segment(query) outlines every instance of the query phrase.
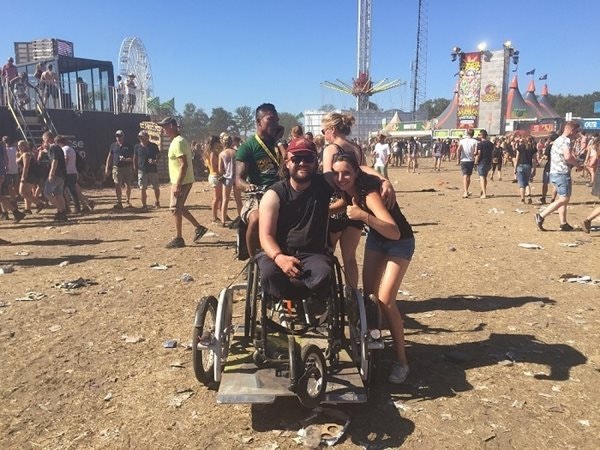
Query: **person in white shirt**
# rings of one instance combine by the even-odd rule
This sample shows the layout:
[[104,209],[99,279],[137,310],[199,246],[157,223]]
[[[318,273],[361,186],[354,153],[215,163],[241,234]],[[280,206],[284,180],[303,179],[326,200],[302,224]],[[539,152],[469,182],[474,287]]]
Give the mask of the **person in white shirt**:
[[127,106],[127,112],[132,113],[136,102],[136,95],[137,85],[135,81],[135,74],[130,73],[126,82]]
[[378,142],[376,143],[373,151],[374,163],[374,169],[381,174],[386,178],[388,178],[387,170],[387,166],[389,161],[390,155],[390,149],[389,145],[385,141],[385,135],[381,134],[378,138]]
[[458,163],[461,167],[461,171],[463,176],[463,198],[468,198],[471,194],[468,189],[470,185],[471,177],[474,168],[475,158],[475,151],[479,142],[474,137],[474,129],[467,129],[467,136],[459,141],[458,152]]

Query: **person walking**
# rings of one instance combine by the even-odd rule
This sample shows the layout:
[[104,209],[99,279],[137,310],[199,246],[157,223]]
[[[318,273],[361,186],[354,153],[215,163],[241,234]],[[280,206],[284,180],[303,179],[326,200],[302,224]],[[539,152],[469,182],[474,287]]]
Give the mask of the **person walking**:
[[160,152],[157,145],[150,141],[149,135],[147,131],[141,130],[138,134],[139,143],[134,146],[134,153],[133,168],[138,177],[138,184],[141,194],[142,210],[146,211],[148,209],[147,202],[147,189],[148,185],[152,186],[155,198],[154,208],[160,208],[160,186],[158,176],[158,161],[160,156]]
[[471,128],[467,130],[467,137],[462,138],[459,142],[457,150],[458,165],[460,165],[463,179],[463,198],[468,198],[471,194],[469,191],[470,184],[475,162],[475,151],[479,142],[474,137],[474,129]]
[[195,228],[195,233],[192,241],[197,243],[204,235],[207,231],[207,228],[198,222],[185,205],[188,196],[194,181],[191,150],[187,141],[179,132],[179,128],[176,119],[172,117],[167,117],[158,123],[165,134],[172,139],[169,147],[168,156],[168,160],[169,176],[171,184],[171,191],[170,208],[175,226],[176,236],[166,246],[166,248],[178,248],[185,247],[185,242],[182,236],[182,228],[183,218],[189,221]]
[[122,186],[126,187],[126,197],[127,207],[132,208],[130,201],[131,197],[131,187],[133,179],[133,151],[128,144],[125,143],[124,132],[118,129],[115,133],[115,141],[111,145],[107,157],[105,167],[105,174],[108,178],[112,168],[112,176],[115,186],[115,191],[117,202],[113,208],[116,210],[123,210],[122,195]]
[[525,203],[525,196],[527,196],[527,203],[532,204],[530,181],[532,177],[532,169],[537,162],[537,149],[531,142],[520,139],[516,147],[516,153],[515,158],[516,162],[515,173],[516,173],[519,186],[520,198],[520,203]]
[[[227,214],[231,193],[234,188],[235,180],[235,159],[236,151],[232,148],[233,142],[232,138],[226,133],[221,133],[220,138],[221,145],[223,149],[219,154],[219,171],[222,175],[221,179],[222,189],[222,195],[221,218],[222,226],[231,226],[232,224]],[[240,216],[242,206],[241,197],[242,196],[234,195],[238,217]]]
[[481,189],[480,194],[480,198],[485,199],[487,198],[487,178],[492,166],[492,162],[494,146],[488,138],[487,130],[481,128],[479,135],[480,140],[476,148],[475,155],[475,159],[477,162],[477,168],[480,179],[480,183]]
[[537,226],[540,231],[545,231],[544,224],[545,218],[553,212],[558,210],[561,231],[572,231],[573,227],[567,222],[567,207],[571,197],[572,189],[571,169],[575,166],[579,168],[583,166],[583,162],[577,159],[572,151],[572,144],[580,133],[580,126],[578,122],[572,120],[565,123],[562,134],[553,142],[551,150],[551,156],[550,181],[555,187],[557,194],[557,198],[545,209],[540,213],[535,215],[535,221]]
[[205,144],[203,155],[206,166],[209,172],[208,180],[209,184],[213,189],[213,197],[211,210],[212,212],[212,223],[215,224],[220,221],[219,217],[222,205],[222,195],[221,174],[219,168],[219,155],[222,149],[219,137],[212,135],[214,136],[209,136]]

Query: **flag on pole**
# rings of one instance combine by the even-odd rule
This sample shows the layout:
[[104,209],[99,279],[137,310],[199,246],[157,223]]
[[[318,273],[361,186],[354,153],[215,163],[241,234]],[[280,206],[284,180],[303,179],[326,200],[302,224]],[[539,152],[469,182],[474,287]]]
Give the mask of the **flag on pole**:
[[526,75],[534,75],[535,73],[535,69],[533,69],[527,72],[526,71]]
[[547,74],[545,74],[541,76],[540,75],[539,80],[547,80]]

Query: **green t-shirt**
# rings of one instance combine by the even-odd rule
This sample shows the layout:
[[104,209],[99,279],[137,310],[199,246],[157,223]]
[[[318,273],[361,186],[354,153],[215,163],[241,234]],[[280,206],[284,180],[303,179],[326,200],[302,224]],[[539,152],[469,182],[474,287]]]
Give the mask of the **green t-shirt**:
[[[259,186],[269,186],[279,180],[278,173],[279,165],[274,162],[260,145],[255,136],[254,136],[239,147],[236,154],[236,160],[242,162],[246,163],[247,169],[247,181],[252,184]],[[269,148],[274,156],[278,158],[280,157],[278,149]]]
[[177,183],[178,177],[180,172],[181,164],[178,158],[182,156],[186,156],[187,162],[187,170],[182,182],[182,184],[194,183],[194,177],[192,156],[189,144],[180,134],[174,138],[169,147],[168,156],[169,172],[170,182],[173,184]]

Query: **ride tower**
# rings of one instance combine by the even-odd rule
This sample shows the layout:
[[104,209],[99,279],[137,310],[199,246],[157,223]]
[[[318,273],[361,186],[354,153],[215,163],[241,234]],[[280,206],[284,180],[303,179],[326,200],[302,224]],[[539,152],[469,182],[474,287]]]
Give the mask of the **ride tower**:
[[374,84],[370,76],[371,36],[372,0],[358,0],[357,57],[357,67],[356,78],[353,78],[351,85],[338,79],[334,82],[324,81],[322,86],[356,97],[356,117],[357,127],[356,134],[361,142],[367,137],[369,131],[370,123],[368,119],[368,113],[370,105],[370,96],[399,86],[405,83],[398,80],[389,80],[386,78]]

